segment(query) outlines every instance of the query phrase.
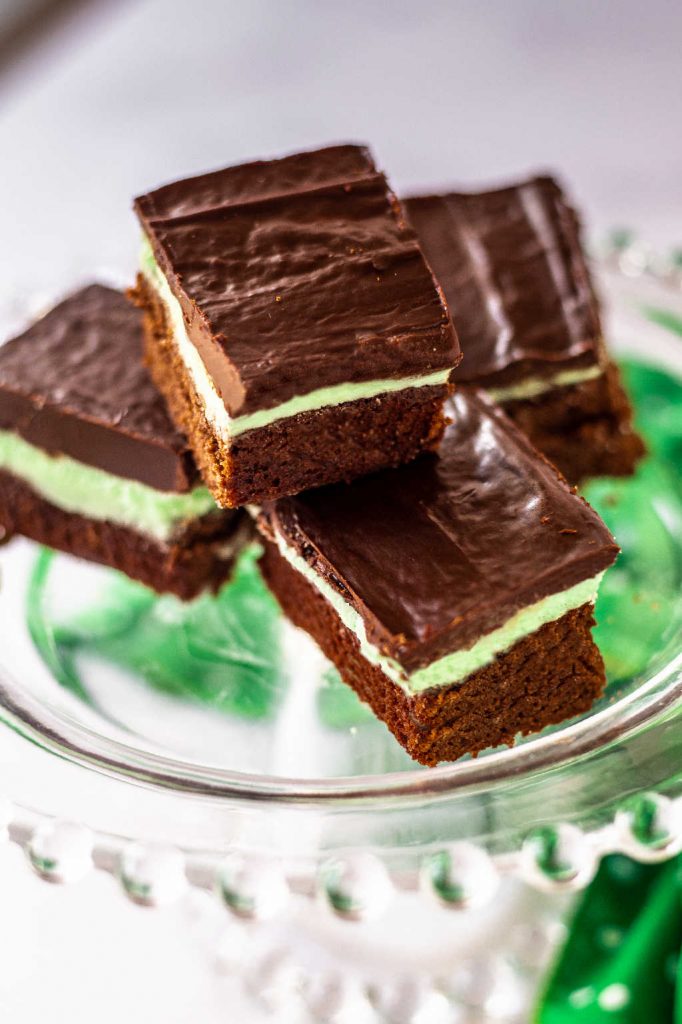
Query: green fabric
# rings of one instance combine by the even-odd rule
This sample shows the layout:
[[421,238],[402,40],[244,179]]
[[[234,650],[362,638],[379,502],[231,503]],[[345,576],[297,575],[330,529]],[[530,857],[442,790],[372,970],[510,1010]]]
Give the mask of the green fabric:
[[204,703],[242,718],[259,719],[273,713],[286,686],[280,642],[280,617],[278,607],[262,580],[257,565],[259,550],[255,544],[241,555],[232,579],[216,597],[206,594],[187,604],[170,595],[162,596],[116,572],[110,571],[97,603],[65,616],[63,609],[50,607],[49,572],[54,553],[44,550],[36,566],[29,589],[27,619],[33,641],[58,682],[87,700],[87,673],[78,673],[82,657],[94,657],[126,668],[156,689]]
[[616,565],[606,573],[601,585],[595,611],[597,626],[593,635],[605,659],[610,691],[639,675],[662,653],[662,639],[674,636],[682,623],[682,474],[682,383],[665,371],[634,360],[624,360],[621,365],[625,382],[636,411],[636,422],[648,445],[648,453],[632,478],[595,478],[583,488],[584,495],[610,528],[622,549]]
[[678,984],[680,953],[682,946],[682,862],[679,858],[664,865],[641,865],[618,854],[604,859],[596,878],[584,894],[573,920],[568,938],[535,1017],[537,1024],[682,1024],[682,1001]]
[[[592,480],[585,490],[586,497],[605,519],[624,549],[616,567],[606,576],[599,595],[595,636],[605,656],[610,684],[637,674],[650,660],[680,620],[680,538],[682,530],[682,385],[663,370],[626,360],[622,369],[637,412],[637,423],[648,444],[649,454],[632,480]],[[605,858],[596,877],[584,895],[573,918],[568,937],[533,1018],[539,1024],[682,1024],[682,857],[663,865],[641,865],[618,854]],[[682,336],[682,319],[668,310],[647,308],[644,315],[674,333]]]

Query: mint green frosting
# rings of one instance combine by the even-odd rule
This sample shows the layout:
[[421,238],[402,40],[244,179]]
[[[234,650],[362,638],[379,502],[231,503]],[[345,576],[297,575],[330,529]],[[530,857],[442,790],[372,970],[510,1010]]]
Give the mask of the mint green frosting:
[[164,306],[178,351],[192,378],[194,386],[204,405],[205,415],[214,428],[225,440],[250,430],[262,428],[276,421],[303,413],[411,388],[442,385],[447,382],[452,368],[443,369],[424,375],[414,375],[396,379],[383,379],[326,386],[301,395],[297,395],[275,407],[235,417],[230,416],[209,375],[197,350],[187,334],[181,306],[155,259],[149,240],[144,236],[141,258],[142,272],[156,291]]
[[0,468],[21,479],[45,500],[65,511],[131,528],[166,543],[185,522],[205,515],[218,507],[206,487],[199,487],[186,494],[161,492],[136,481],[128,480],[84,464],[63,455],[53,456],[27,442],[15,433],[0,430]]
[[384,674],[409,694],[415,694],[433,687],[448,685],[465,679],[474,672],[491,663],[501,653],[509,649],[522,638],[533,633],[548,622],[556,620],[570,610],[595,601],[602,573],[587,579],[568,589],[551,595],[519,611],[502,626],[481,638],[470,648],[453,652],[410,674],[395,660],[383,654],[368,640],[363,619],[355,609],[348,603],[278,534],[276,538],[279,551],[288,562],[312,584],[316,587],[334,609],[342,622],[357,638],[363,655],[370,663],[379,667]]
[[547,378],[529,378],[515,384],[504,387],[486,389],[491,398],[499,402],[529,399],[557,388],[577,384],[602,376],[603,368],[597,365],[583,369],[563,371]]

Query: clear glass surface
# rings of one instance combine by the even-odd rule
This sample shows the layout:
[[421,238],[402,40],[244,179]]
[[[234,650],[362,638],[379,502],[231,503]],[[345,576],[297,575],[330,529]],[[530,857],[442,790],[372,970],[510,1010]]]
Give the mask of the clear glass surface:
[[272,850],[301,864],[302,876],[328,852],[360,848],[380,851],[393,871],[414,875],[424,854],[454,840],[468,839],[495,853],[517,850],[528,833],[539,826],[570,822],[590,831],[610,822],[629,794],[649,789],[672,795],[679,790],[682,765],[679,712],[682,689],[682,428],[682,340],[674,327],[682,305],[678,295],[656,283],[605,271],[602,283],[611,313],[610,339],[636,397],[640,422],[657,444],[633,481],[595,481],[586,493],[613,529],[624,553],[605,581],[597,610],[599,642],[607,664],[609,684],[604,697],[588,714],[506,748],[430,770],[414,765],[388,732],[340,681],[309,639],[285,623],[259,579],[253,552],[243,558],[235,581],[216,599],[205,597],[189,605],[160,597],[108,570],[17,541],[0,550],[1,591],[0,716],[16,735],[11,797],[46,814],[65,814],[109,833],[172,842],[186,850],[222,853],[236,848]]

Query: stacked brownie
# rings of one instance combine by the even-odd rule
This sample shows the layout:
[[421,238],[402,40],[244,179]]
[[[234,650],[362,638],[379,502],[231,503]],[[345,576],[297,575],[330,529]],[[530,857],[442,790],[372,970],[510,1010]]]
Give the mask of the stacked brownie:
[[405,207],[426,255],[445,292],[465,356],[453,380],[484,387],[573,484],[594,475],[630,475],[645,449],[632,424],[632,411],[615,366],[605,347],[598,304],[583,251],[578,218],[557,183],[551,177],[535,177],[495,191],[422,196],[406,200]]
[[327,487],[265,505],[257,522],[266,540],[264,576],[290,619],[311,634],[347,681],[387,724],[412,757],[428,765],[513,740],[517,732],[532,732],[588,709],[604,685],[603,661],[591,636],[593,606],[601,576],[619,551],[604,524],[481,390],[458,390],[448,410],[452,420],[437,454],[426,455],[403,468],[376,474],[347,486]]
[[461,356],[447,307],[396,199],[365,147],[341,146],[273,161],[248,164],[177,182],[135,200],[145,239],[142,269],[135,294],[146,315],[148,364],[176,423],[186,433],[208,486],[221,506],[234,507],[369,473],[405,462],[438,443],[444,429],[443,406],[451,373]]
[[144,238],[141,270],[130,296],[142,314],[117,292],[96,285],[77,293],[0,351],[0,528],[115,567],[155,588],[189,598],[226,580],[238,548],[249,540],[247,506],[263,538],[262,572],[289,619],[307,631],[413,757],[429,766],[505,742],[587,710],[605,686],[603,663],[590,633],[600,578],[618,552],[602,522],[553,465],[574,481],[596,472],[631,472],[641,449],[615,368],[608,358],[574,214],[551,179],[536,179],[492,194],[427,197],[406,203],[410,221],[365,147],[346,145],[233,167],[170,184],[135,200]]

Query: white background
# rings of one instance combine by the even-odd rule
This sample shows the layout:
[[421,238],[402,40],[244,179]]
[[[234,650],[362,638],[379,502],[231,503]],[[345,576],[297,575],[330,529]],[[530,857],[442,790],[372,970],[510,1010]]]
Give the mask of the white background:
[[84,17],[82,26],[53,40],[48,52],[17,67],[1,95],[0,282],[50,288],[73,269],[85,275],[93,265],[133,270],[138,235],[130,210],[131,196],[176,176],[237,160],[343,139],[369,140],[397,188],[493,182],[540,167],[556,168],[568,183],[597,231],[613,224],[635,224],[662,241],[682,242],[682,6],[675,0],[570,0],[492,0],[461,2],[422,0],[240,0],[152,0],[140,3],[123,0]]
[[[632,225],[659,245],[682,244],[682,5],[675,0],[562,0],[472,0],[465,2],[342,0],[149,0],[139,3],[128,1],[100,7],[73,22],[0,78],[0,305],[19,293],[43,295],[103,268],[133,277],[138,235],[130,210],[131,196],[179,175],[247,158],[345,139],[368,140],[398,189],[495,182],[542,167],[559,171],[585,210],[595,234],[614,224]],[[111,878],[91,878],[73,889],[56,890],[33,880],[16,849],[0,852],[0,1016],[13,1024],[51,1020],[79,1022],[158,1021],[166,1024],[255,1019],[228,1000],[227,988],[213,976],[205,938],[213,933],[195,906],[149,914],[125,904]]]

